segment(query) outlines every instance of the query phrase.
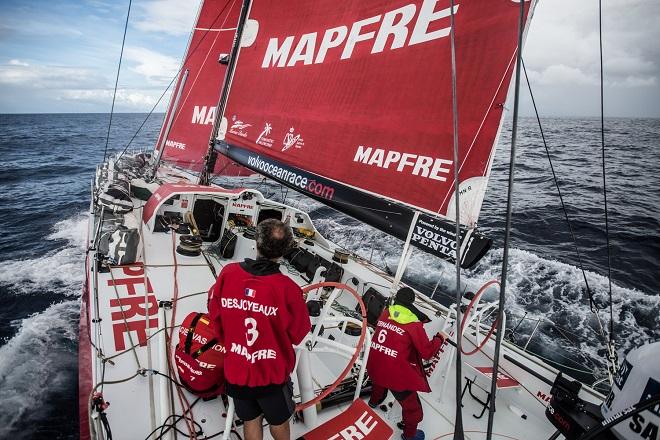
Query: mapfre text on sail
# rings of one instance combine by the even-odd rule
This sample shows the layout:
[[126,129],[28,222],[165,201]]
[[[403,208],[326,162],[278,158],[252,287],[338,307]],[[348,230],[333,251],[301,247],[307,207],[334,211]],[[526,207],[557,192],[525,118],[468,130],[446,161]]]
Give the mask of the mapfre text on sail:
[[431,157],[412,153],[400,152],[392,150],[386,150],[358,145],[353,161],[362,163],[369,166],[374,166],[386,169],[392,168],[399,172],[409,172],[413,175],[440,181],[445,181],[448,179],[441,174],[449,174],[450,168],[448,168],[454,162],[451,160]]
[[[292,67],[301,62],[306,65],[323,63],[330,52],[330,57],[334,58],[341,52],[339,59],[350,59],[356,45],[371,42],[371,55],[385,51],[427,42],[448,36],[450,32],[449,19],[446,26],[429,32],[433,22],[450,17],[451,7],[435,11],[438,0],[424,0],[417,15],[417,5],[409,4],[391,11],[354,22],[350,26],[342,25],[325,30],[319,42],[319,32],[288,36],[280,43],[279,38],[270,38],[262,63],[262,68],[279,67]],[[455,5],[454,14],[458,12],[459,5]],[[375,29],[376,24],[380,25]]]

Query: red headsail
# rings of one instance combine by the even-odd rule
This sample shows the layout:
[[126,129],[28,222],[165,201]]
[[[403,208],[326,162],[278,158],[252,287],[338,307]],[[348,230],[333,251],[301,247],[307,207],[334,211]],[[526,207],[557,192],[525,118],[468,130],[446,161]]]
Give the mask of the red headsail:
[[[454,219],[452,96],[452,77],[450,43],[450,0],[363,0],[339,3],[335,0],[287,0],[285,8],[276,0],[253,0],[218,140],[244,153],[229,155],[244,165],[322,199],[337,202],[334,183],[418,209],[432,215]],[[520,2],[513,0],[455,0],[455,10],[461,206],[461,224],[474,227],[481,206],[515,62]],[[291,170],[305,170],[316,179],[311,187],[310,178],[290,178]],[[359,200],[350,200],[351,205],[366,205]],[[525,4],[525,14],[529,13],[531,2]],[[317,176],[327,183],[319,186]]]
[[[164,143],[163,159],[191,170],[198,171],[202,169],[215,117],[215,113],[227,67],[218,62],[220,54],[227,54],[231,50],[242,2],[238,0],[205,0],[202,4],[172,97],[158,141],[156,150],[162,145],[167,123],[173,111],[175,112],[169,133]],[[248,175],[253,173],[235,164],[227,158],[219,156],[214,172],[225,175]],[[173,108],[186,69],[188,73],[177,108]]]

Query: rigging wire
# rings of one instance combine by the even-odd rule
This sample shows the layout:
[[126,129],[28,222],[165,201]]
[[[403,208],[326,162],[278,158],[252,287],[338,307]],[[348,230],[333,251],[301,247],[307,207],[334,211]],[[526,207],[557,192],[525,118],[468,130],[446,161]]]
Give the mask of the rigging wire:
[[543,129],[527,72],[524,60],[522,60],[522,65],[526,81],[535,113],[541,136],[548,160],[550,168],[561,205],[573,244],[576,254],[580,270],[581,270],[589,299],[592,312],[594,312],[595,304],[593,300],[593,296],[586,275],[577,241],[571,221],[565,204],[563,198],[558,179],[556,174]]
[[525,18],[525,2],[520,0],[518,27],[518,39],[516,53],[515,88],[512,131],[511,138],[511,146],[509,168],[505,234],[503,250],[503,259],[500,283],[499,304],[497,315],[497,333],[493,359],[493,364],[490,394],[492,398],[488,413],[487,433],[486,440],[491,440],[493,432],[494,413],[496,409],[497,380],[499,369],[500,350],[503,337],[502,328],[504,309],[506,299],[505,295],[508,267],[508,259],[511,230],[512,210],[516,146],[518,122],[522,53]]
[[611,253],[609,235],[609,226],[607,196],[606,177],[605,136],[604,113],[604,84],[603,61],[602,14],[602,0],[599,0],[598,6],[599,8],[599,43],[600,65],[600,110],[601,132],[601,145],[602,167],[604,209],[605,225],[607,256],[608,282],[609,306],[610,321],[609,324],[609,343],[607,348],[608,356],[608,360],[611,362],[610,383],[613,382],[613,375],[616,371],[617,367],[617,357],[615,349],[614,330],[613,324],[614,320],[613,315],[612,287],[611,276]]
[[[529,79],[523,59],[521,61],[527,84],[540,132],[554,181],[568,228],[571,236],[578,261],[578,264],[582,274],[590,304],[590,310],[596,317],[599,328],[599,333],[606,347],[608,346],[608,341],[598,312],[601,308],[594,301],[592,292],[589,285],[574,231],[564,202],[559,183],[548,147],[541,122]],[[611,362],[608,355],[608,364]]]
[[128,10],[125,25],[122,42],[122,43],[115,84],[108,127],[105,144],[103,162],[105,162],[107,156],[107,152],[111,127],[114,111],[116,97],[121,66],[123,57],[123,53],[125,45],[125,42],[129,20],[132,1],[133,0],[129,0]]
[[457,75],[456,60],[455,33],[455,11],[454,0],[450,0],[450,43],[452,78],[452,111],[453,133],[453,143],[455,206],[456,236],[455,234],[456,248],[456,292],[455,296],[456,306],[456,354],[455,379],[455,404],[456,408],[454,426],[454,440],[464,440],[462,413],[461,395],[462,381],[462,343],[461,320],[461,305],[462,299],[460,262],[461,263],[460,253],[461,249],[460,242],[461,233],[460,228],[460,205],[459,198],[460,194],[459,181],[459,171],[460,171],[458,150],[459,146],[458,133]]
[[228,0],[209,26],[195,46],[190,50],[189,50],[180,67],[156,102],[151,109],[127,144],[122,152],[117,158],[121,158],[126,152],[132,143],[162,100],[183,69],[187,61],[198,48],[210,32],[210,31],[223,13],[231,1],[232,0]]

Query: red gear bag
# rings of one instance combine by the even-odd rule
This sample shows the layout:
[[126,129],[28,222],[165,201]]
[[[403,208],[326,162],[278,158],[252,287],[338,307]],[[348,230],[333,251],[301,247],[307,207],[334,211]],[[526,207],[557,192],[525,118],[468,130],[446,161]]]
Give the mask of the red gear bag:
[[212,398],[225,392],[224,365],[225,347],[215,338],[211,322],[208,316],[204,313],[192,312],[184,320],[179,329],[179,341],[175,349],[174,356],[180,383],[193,394],[203,398]]

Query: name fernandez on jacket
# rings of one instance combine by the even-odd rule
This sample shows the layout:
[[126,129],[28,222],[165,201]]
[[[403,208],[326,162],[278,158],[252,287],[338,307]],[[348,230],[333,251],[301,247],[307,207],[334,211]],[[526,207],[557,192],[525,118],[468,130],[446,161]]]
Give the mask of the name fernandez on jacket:
[[410,153],[403,153],[392,150],[386,150],[378,148],[366,147],[359,145],[353,160],[369,166],[375,166],[386,169],[396,167],[396,171],[401,172],[408,171],[414,175],[445,182],[447,178],[440,174],[448,174],[453,161],[440,158],[434,158],[427,156]]
[[[318,32],[307,33],[300,36],[292,52],[296,36],[288,36],[280,43],[277,37],[270,38],[262,63],[262,68],[279,67],[292,67],[301,62],[306,65],[323,63],[329,50],[342,46],[340,60],[351,58],[356,44],[373,39],[371,54],[376,54],[384,51],[388,41],[392,41],[387,49],[392,50],[427,42],[449,36],[450,30],[449,19],[451,8],[435,10],[439,0],[424,0],[414,21],[417,10],[416,4],[409,4],[391,11],[354,22],[350,26],[342,25],[325,30],[317,49]],[[447,21],[446,26],[438,25],[433,22],[444,19]],[[454,5],[454,14],[458,12],[459,5]],[[380,23],[376,31],[374,25]],[[429,28],[437,28],[430,32]]]

